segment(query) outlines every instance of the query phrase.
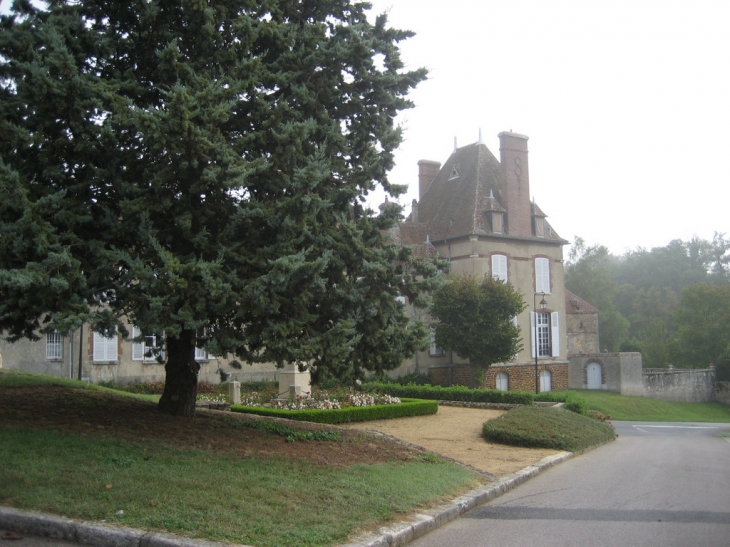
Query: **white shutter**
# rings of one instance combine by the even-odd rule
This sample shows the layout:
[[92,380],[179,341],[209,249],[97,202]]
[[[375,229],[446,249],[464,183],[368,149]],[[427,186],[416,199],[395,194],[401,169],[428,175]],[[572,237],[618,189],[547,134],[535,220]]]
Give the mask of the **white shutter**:
[[536,355],[536,316],[535,312],[530,312],[530,329],[531,335],[530,339],[531,351],[531,357],[534,359]]
[[551,328],[552,356],[557,358],[560,354],[560,335],[559,320],[559,316],[558,312],[551,312]]
[[107,338],[96,332],[94,332],[93,343],[93,361],[98,362],[109,362],[117,360],[117,336],[116,332],[111,338]]
[[[517,315],[512,317],[512,322],[514,326],[519,328],[518,319]],[[517,360],[519,355],[518,353],[517,353],[512,356],[513,361],[514,360]]]
[[492,272],[493,278],[506,282],[508,281],[508,274],[507,257],[506,255],[494,254],[492,257]]
[[[143,361],[145,352],[145,346],[144,342],[133,342],[132,347],[132,360],[139,361]],[[132,330],[132,337],[133,339],[141,335],[141,333],[139,328],[133,325]]]
[[548,258],[535,258],[535,270],[536,292],[550,294],[550,266]]

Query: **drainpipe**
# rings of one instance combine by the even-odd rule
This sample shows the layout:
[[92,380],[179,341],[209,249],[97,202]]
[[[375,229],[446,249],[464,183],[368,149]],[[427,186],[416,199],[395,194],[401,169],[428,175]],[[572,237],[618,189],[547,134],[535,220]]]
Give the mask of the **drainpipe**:
[[69,364],[68,377],[73,380],[73,358],[74,338],[74,334],[72,330],[69,334]]
[[79,359],[78,376],[78,380],[81,381],[82,379],[82,368],[83,346],[83,323],[80,328],[79,351]]

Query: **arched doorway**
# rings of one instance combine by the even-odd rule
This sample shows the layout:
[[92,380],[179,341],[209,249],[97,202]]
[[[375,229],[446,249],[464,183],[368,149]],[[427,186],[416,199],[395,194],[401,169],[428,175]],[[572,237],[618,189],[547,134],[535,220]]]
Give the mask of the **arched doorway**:
[[496,376],[496,389],[502,391],[509,391],[509,375],[505,372],[499,372]]
[[548,392],[552,390],[551,381],[551,372],[548,370],[544,370],[540,372],[540,392]]
[[587,381],[587,389],[602,389],[602,375],[601,364],[594,362],[592,362],[587,365],[586,369]]

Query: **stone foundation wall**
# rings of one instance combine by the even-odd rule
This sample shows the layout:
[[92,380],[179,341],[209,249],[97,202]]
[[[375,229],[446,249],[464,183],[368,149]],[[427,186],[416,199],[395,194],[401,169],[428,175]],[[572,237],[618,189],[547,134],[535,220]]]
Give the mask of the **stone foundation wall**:
[[[448,386],[455,385],[461,385],[469,387],[480,387],[490,389],[496,389],[496,376],[501,372],[508,374],[509,390],[516,390],[534,392],[536,384],[535,379],[535,369],[534,364],[523,364],[492,365],[484,372],[482,381],[479,386],[480,375],[479,369],[465,364],[455,364],[430,367],[429,372],[432,385]],[[568,389],[568,363],[563,362],[551,363],[540,362],[538,368],[538,374],[544,370],[550,371],[552,391]]]

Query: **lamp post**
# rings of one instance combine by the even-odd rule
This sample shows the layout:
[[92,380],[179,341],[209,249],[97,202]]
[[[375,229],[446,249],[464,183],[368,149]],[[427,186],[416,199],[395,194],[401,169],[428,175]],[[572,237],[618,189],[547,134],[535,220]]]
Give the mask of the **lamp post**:
[[547,306],[547,302],[545,300],[545,292],[540,292],[538,293],[534,293],[533,306],[535,316],[534,319],[534,343],[535,365],[535,393],[539,395],[539,373],[538,369],[539,347],[539,341],[538,332],[539,328],[538,321],[538,314],[536,297],[541,294],[540,309],[545,310]]

